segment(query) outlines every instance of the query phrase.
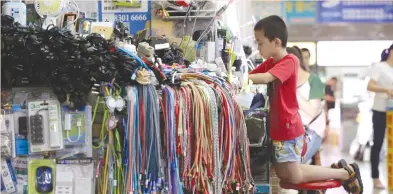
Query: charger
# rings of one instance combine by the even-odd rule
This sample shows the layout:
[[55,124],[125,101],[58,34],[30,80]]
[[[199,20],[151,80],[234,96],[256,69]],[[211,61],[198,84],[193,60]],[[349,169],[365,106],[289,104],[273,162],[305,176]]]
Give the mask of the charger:
[[80,118],[81,117],[77,118],[76,124],[75,124],[78,131],[78,135],[76,139],[77,140],[72,140],[70,136],[70,132],[73,128],[72,117],[74,115],[70,114],[66,114],[65,116],[65,120],[64,129],[66,131],[66,135],[69,142],[71,143],[75,143],[79,141],[81,137],[81,135],[82,119]]

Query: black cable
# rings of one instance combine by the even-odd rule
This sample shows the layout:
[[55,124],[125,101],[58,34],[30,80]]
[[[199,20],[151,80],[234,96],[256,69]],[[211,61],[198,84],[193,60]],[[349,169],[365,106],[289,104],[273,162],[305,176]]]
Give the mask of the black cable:
[[118,52],[116,48],[114,40],[106,40],[99,34],[92,33],[86,37],[75,37],[69,30],[56,27],[48,26],[46,30],[39,26],[30,26],[24,27],[15,22],[12,17],[3,15],[1,18],[1,26],[2,52],[1,56],[2,64],[2,83],[8,83],[7,85],[11,87],[15,86],[26,87],[51,87],[61,103],[67,100],[67,96],[70,95],[70,101],[77,107],[81,107],[85,105],[88,97],[95,83],[110,82],[115,78],[117,82],[124,83],[134,83],[130,76],[140,67],[133,58]]

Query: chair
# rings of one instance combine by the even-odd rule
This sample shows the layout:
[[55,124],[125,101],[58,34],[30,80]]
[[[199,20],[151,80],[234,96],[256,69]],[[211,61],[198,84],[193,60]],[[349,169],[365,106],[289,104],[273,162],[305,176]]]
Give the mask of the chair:
[[326,181],[321,181],[313,182],[298,184],[293,184],[284,182],[280,182],[280,187],[285,189],[289,189],[301,191],[309,191],[324,190],[341,187],[342,185],[341,181],[337,180],[328,180]]
[[[301,193],[308,193],[306,194],[314,193],[318,193],[318,191],[322,191],[333,188],[337,188],[342,186],[342,184],[340,180],[327,180],[323,181],[309,182],[307,183],[295,184],[284,182],[280,182],[280,187],[284,189],[288,189],[297,190]],[[314,158],[316,165],[320,165],[319,150],[316,154],[316,158],[315,156]],[[302,156],[304,156],[305,152],[307,149],[307,143],[305,140],[304,143],[302,152]]]

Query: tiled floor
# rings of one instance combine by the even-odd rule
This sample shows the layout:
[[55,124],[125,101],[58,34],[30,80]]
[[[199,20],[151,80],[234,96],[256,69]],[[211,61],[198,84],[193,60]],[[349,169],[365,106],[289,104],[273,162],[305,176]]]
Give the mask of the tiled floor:
[[[364,194],[393,194],[393,191],[390,192],[386,190],[373,190],[372,180],[370,174],[370,163],[368,162],[366,163],[358,163],[360,168],[361,168],[362,177],[364,185]],[[332,163],[337,161],[342,158],[346,159],[349,162],[353,162],[353,159],[347,155],[342,153],[336,148],[330,148],[328,147],[323,150],[321,157],[322,162],[324,166],[328,166]],[[380,166],[381,178],[385,184],[386,185],[387,180],[387,176],[386,163],[382,163]],[[298,191],[280,190],[279,189],[272,187],[273,194],[296,194],[297,192]],[[327,191],[327,194],[344,194],[346,193],[344,189],[342,188],[338,188],[336,189],[332,189]],[[273,183],[278,181],[276,180],[272,180]]]

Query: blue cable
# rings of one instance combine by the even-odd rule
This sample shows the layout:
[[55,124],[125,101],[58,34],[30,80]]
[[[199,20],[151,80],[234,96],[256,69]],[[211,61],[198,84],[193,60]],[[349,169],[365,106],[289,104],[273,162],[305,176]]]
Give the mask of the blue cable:
[[139,111],[138,107],[138,89],[135,87],[133,87],[133,88],[135,95],[134,113],[135,117],[134,123],[134,127],[133,132],[134,130],[133,137],[133,152],[132,157],[134,162],[133,163],[133,186],[134,186],[133,190],[138,192],[139,190],[139,181],[138,177],[139,175],[138,170],[136,164],[136,157],[134,157],[137,153],[137,147],[136,147],[138,142],[136,141],[138,133],[138,124],[139,119],[138,115]]
[[135,55],[134,53],[124,49],[120,48],[119,49],[118,48],[119,52],[126,54],[130,56],[136,60],[139,64],[141,66],[147,69],[149,69],[148,67],[139,56]]
[[[141,164],[141,148],[140,141],[139,126],[139,90],[140,89],[136,88],[137,92],[136,98],[137,98],[135,105],[136,106],[135,110],[136,120],[135,118],[136,126],[135,124],[136,138],[136,142],[138,147],[137,148],[137,152],[134,154],[139,154],[139,157],[135,158],[136,159],[138,158],[139,159],[138,162],[139,165]],[[140,182],[138,177],[140,177],[142,172],[140,171],[141,169],[137,166],[136,166],[137,170],[136,168],[136,189],[138,192],[141,191],[141,187]],[[136,165],[136,161],[135,162]]]

